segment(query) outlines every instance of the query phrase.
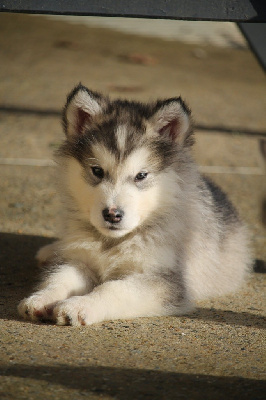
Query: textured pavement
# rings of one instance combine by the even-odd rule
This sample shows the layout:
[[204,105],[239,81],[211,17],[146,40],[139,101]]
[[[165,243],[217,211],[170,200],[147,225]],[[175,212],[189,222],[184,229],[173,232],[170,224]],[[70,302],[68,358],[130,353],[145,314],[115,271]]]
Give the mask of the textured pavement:
[[57,216],[60,209],[54,183],[54,168],[51,163],[52,153],[63,137],[60,122],[60,112],[67,94],[79,81],[93,89],[108,93],[113,97],[126,97],[144,100],[182,95],[192,108],[196,127],[196,142],[194,154],[202,170],[226,190],[250,228],[254,257],[261,260],[266,260],[265,227],[262,222],[262,204],[266,197],[265,178],[265,165],[259,150],[259,140],[266,135],[266,114],[265,77],[253,56],[247,48],[227,48],[134,36],[106,29],[76,25],[35,16],[0,14],[0,260],[1,277],[0,332],[1,348],[0,371],[0,399],[7,399],[203,399],[265,399],[265,273],[253,273],[247,285],[234,295],[202,302],[194,313],[181,317],[147,318],[123,321],[109,321],[89,327],[75,328],[23,322],[17,317],[16,304],[32,290],[40,272],[33,257],[37,249],[55,238]]

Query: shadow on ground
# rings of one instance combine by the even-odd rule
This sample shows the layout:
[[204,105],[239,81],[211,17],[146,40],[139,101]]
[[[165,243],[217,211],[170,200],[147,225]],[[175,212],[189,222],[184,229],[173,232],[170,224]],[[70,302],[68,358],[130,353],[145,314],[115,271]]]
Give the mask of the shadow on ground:
[[8,233],[0,233],[0,285],[1,290],[0,291],[0,318],[17,319],[17,314],[16,307],[19,301],[27,295],[38,281],[41,271],[35,259],[35,254],[40,247],[50,243],[54,240],[53,239],[44,237],[29,235],[23,235]]
[[101,397],[105,395],[113,396],[117,399],[125,400],[138,399],[212,399],[263,399],[264,393],[266,386],[264,381],[259,381],[252,379],[245,379],[237,377],[220,377],[208,375],[198,375],[148,370],[126,369],[107,367],[73,367],[64,365],[52,366],[31,366],[18,364],[4,368],[0,368],[1,375],[26,379],[31,379],[44,381],[51,385],[59,385],[65,388],[70,389],[78,390],[80,394],[89,395],[92,393]]

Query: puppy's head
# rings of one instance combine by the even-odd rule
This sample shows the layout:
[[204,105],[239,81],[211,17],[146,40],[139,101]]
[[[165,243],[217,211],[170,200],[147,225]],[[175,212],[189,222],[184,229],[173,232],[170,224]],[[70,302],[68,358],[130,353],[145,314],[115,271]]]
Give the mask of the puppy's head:
[[183,158],[179,155],[192,144],[190,112],[180,97],[145,105],[140,103],[117,100],[113,101],[80,85],[70,93],[63,114],[63,124],[66,135],[66,140],[59,150],[59,155],[63,163],[64,183],[74,205],[74,209],[78,210],[79,217],[89,222],[103,235],[111,237],[121,237],[153,220],[164,218],[165,210],[175,198],[176,172],[176,164]]

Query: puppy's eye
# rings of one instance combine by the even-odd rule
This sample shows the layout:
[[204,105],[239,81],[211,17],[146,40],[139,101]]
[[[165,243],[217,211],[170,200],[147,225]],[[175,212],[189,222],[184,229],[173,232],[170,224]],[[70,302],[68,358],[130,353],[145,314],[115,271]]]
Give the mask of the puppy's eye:
[[93,175],[100,179],[102,179],[104,176],[104,171],[101,167],[95,166],[93,167],[91,167],[91,168]]
[[134,181],[136,182],[144,180],[147,176],[149,174],[146,172],[139,172],[135,177]]

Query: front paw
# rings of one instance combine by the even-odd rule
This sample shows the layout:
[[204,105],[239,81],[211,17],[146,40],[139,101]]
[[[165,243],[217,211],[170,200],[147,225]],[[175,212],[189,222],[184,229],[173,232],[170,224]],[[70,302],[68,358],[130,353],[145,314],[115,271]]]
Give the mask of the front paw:
[[18,312],[20,316],[27,320],[37,321],[44,320],[54,320],[53,310],[57,302],[54,302],[51,297],[47,294],[41,293],[36,293],[29,297],[24,299],[19,303],[18,308]]
[[68,299],[57,303],[54,309],[54,316],[56,320],[58,325],[65,325],[80,326],[89,325],[95,322],[98,322],[95,317],[95,313],[92,310],[92,306],[88,298],[84,296],[75,296]]

